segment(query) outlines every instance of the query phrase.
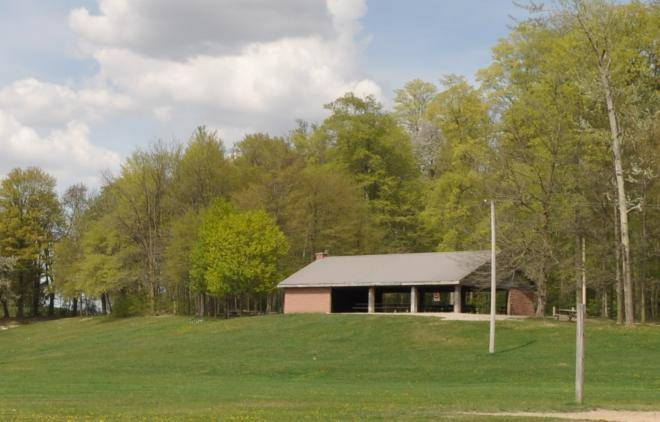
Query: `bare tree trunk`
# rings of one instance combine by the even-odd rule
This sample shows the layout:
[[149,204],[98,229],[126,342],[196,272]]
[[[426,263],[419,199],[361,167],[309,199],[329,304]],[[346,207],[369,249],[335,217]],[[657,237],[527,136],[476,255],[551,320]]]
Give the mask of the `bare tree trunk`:
[[[640,301],[640,321],[645,324],[647,319],[646,294],[647,264],[647,229],[646,224],[647,222],[646,207],[642,207],[641,214],[641,245],[642,249],[640,267]],[[646,184],[644,181],[643,186],[644,198],[646,198]]]
[[55,297],[54,293],[51,293],[50,292],[49,297],[48,315],[53,317],[54,313],[54,297]]
[[9,308],[8,307],[8,303],[6,299],[2,299],[1,302],[2,302],[3,312],[4,314],[3,319],[5,319],[5,320],[10,318]]
[[537,288],[537,298],[536,313],[536,317],[544,317],[546,308],[547,296],[547,279],[545,273],[539,277]]
[[101,295],[101,302],[102,310],[102,314],[107,314],[106,296],[105,292],[104,294],[103,292]]
[[73,298],[72,311],[73,316],[77,316],[78,314],[78,299],[79,298],[75,297]]
[[640,287],[639,285],[640,291],[640,322],[642,323],[646,323],[647,319],[646,310],[646,292],[645,294],[646,286],[645,280],[642,276],[642,278],[640,278]]
[[205,294],[201,292],[198,296],[198,317],[202,319],[205,315]]
[[621,252],[619,231],[618,212],[616,205],[614,207],[614,244],[615,264],[616,284],[615,288],[616,292],[616,319],[618,324],[622,324],[624,320],[623,313],[623,283],[621,275]]
[[39,316],[40,310],[41,289],[41,285],[39,275],[35,273],[34,276],[33,284],[31,314],[32,317],[36,317]]
[[17,308],[17,312],[16,316],[20,319],[24,318],[24,300],[22,295],[19,295],[16,301]]
[[[157,284],[156,267],[155,258],[153,255],[153,250],[150,250],[148,259],[148,272],[149,294],[150,312],[153,316],[156,312],[156,298]],[[153,247],[150,244],[150,249]]]
[[618,126],[612,92],[609,80],[608,59],[604,53],[599,65],[602,86],[604,90],[611,133],[618,202],[620,226],[620,236],[625,312],[625,324],[631,326],[634,322],[634,310],[630,247],[627,203],[622,161],[621,144],[621,135]]
[[651,319],[654,321],[658,320],[657,319],[658,301],[658,292],[659,290],[657,281],[652,284],[651,297]]
[[17,312],[16,316],[20,319],[24,318],[24,306],[25,306],[24,302],[25,290],[25,276],[24,271],[20,271],[19,275],[17,296],[16,300]]

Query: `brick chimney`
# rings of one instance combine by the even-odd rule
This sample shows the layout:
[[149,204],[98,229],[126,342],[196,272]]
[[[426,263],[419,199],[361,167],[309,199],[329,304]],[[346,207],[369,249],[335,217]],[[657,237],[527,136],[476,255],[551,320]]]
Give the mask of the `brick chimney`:
[[326,258],[328,255],[328,251],[326,250],[327,251],[317,252],[315,254],[315,260],[317,261]]

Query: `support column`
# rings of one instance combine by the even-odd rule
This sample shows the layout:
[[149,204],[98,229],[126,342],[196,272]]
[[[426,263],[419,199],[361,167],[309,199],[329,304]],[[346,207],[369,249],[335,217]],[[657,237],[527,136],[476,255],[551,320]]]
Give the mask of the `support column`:
[[375,313],[375,289],[374,287],[370,287],[368,293],[368,313]]
[[410,312],[413,313],[417,313],[418,311],[418,294],[417,296],[418,291],[417,287],[413,286],[412,288],[411,286],[410,301],[411,301],[410,306]]
[[454,298],[453,309],[455,313],[461,313],[462,311],[462,286],[460,285],[456,285],[455,287],[454,294]]

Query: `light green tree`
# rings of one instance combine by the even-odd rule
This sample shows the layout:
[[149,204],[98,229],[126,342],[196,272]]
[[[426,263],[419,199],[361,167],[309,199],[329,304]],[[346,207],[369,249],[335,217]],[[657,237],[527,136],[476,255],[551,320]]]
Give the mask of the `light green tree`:
[[81,293],[81,281],[78,266],[83,259],[83,250],[82,239],[87,230],[86,224],[88,223],[87,213],[92,199],[85,184],[77,184],[69,187],[65,192],[61,200],[64,218],[63,230],[54,246],[54,261],[53,265],[54,281],[52,296],[56,290],[63,298],[71,298],[73,302],[73,314],[77,315],[78,305],[78,299]]
[[433,239],[437,250],[466,250],[484,247],[487,243],[489,227],[488,209],[483,203],[489,196],[487,181],[490,176],[490,163],[493,152],[491,146],[493,127],[489,114],[489,107],[481,91],[470,86],[463,77],[449,76],[443,79],[443,90],[437,94],[427,109],[427,117],[438,129],[442,135],[443,143],[438,147],[435,162],[434,177],[427,185],[425,200],[425,208],[422,216],[429,237]]
[[281,260],[288,252],[288,243],[284,235],[269,215],[263,211],[233,212],[229,205],[221,202],[215,204],[205,213],[200,230],[198,242],[193,251],[193,259],[192,278],[203,288],[216,295],[251,293],[266,293],[273,290],[281,275]]
[[122,238],[130,239],[141,252],[144,271],[143,282],[146,288],[151,313],[157,312],[157,301],[159,296],[163,267],[163,260],[167,239],[167,227],[173,216],[175,203],[173,195],[176,169],[180,161],[180,147],[157,143],[146,150],[140,150],[131,155],[124,163],[120,175],[108,181],[107,192],[114,200],[112,215],[114,228],[118,230]]
[[196,129],[189,141],[176,168],[174,176],[173,190],[176,191],[176,200],[185,208],[200,209],[207,205],[214,199],[218,197],[227,197],[231,191],[233,183],[232,167],[225,157],[225,153],[223,144],[217,133],[202,126]]

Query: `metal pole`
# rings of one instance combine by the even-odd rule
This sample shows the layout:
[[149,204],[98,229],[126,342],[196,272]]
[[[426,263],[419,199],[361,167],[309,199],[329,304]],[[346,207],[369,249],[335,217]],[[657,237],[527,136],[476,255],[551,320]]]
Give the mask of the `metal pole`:
[[576,404],[582,404],[583,400],[584,382],[584,326],[586,310],[586,304],[578,304],[577,309],[576,341],[576,365],[575,384]]
[[490,319],[490,330],[489,353],[495,353],[495,331],[496,309],[496,239],[495,206],[494,199],[490,201],[491,213],[491,296]]

